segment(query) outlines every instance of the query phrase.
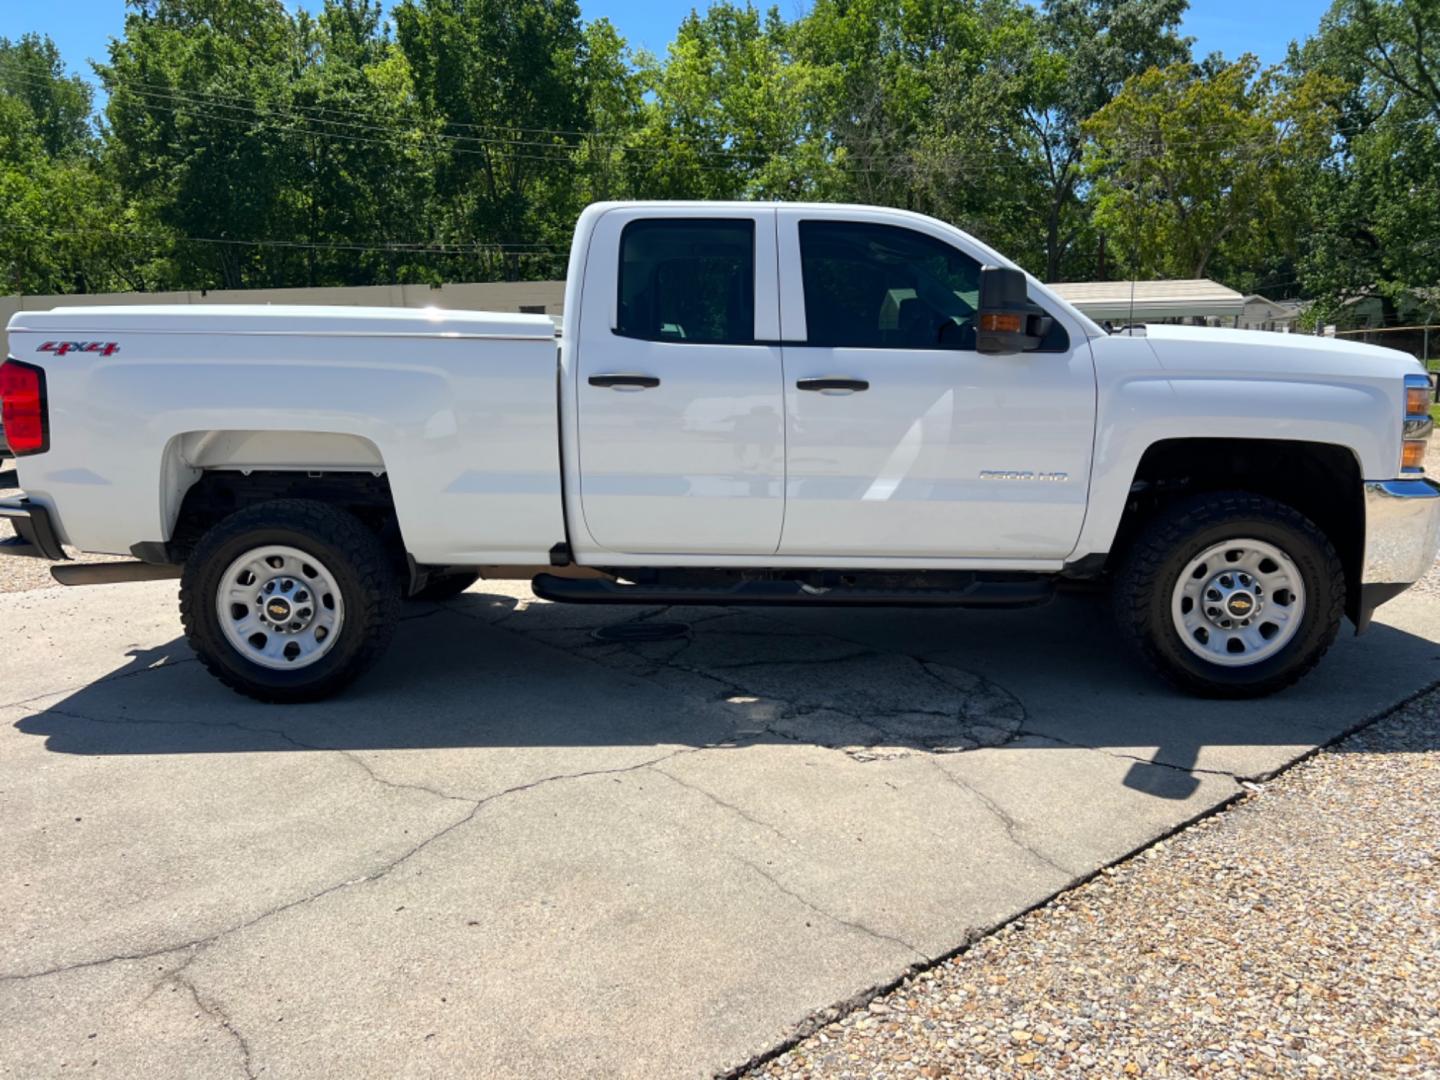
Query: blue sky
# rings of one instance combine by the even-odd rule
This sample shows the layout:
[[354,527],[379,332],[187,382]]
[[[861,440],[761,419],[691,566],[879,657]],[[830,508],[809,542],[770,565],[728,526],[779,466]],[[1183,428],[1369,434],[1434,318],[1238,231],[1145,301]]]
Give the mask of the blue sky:
[[[1185,32],[1194,37],[1197,57],[1217,50],[1232,58],[1247,50],[1256,53],[1265,64],[1282,61],[1290,40],[1312,33],[1330,0],[1193,0],[1185,21]],[[121,31],[125,9],[123,0],[0,0],[0,36],[13,38],[31,30],[46,33],[56,41],[72,69],[90,75],[85,59],[104,59],[108,39]],[[633,44],[663,52],[681,18],[695,4],[671,0],[579,0],[585,18],[608,17]],[[789,18],[802,12],[806,5],[799,0],[779,0],[780,11]],[[318,6],[318,0],[313,0],[306,6]]]

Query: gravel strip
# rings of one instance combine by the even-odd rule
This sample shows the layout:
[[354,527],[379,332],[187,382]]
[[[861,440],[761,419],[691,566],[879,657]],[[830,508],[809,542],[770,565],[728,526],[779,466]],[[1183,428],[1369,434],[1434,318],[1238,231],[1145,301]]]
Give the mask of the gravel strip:
[[818,1033],[750,1075],[759,1077],[1280,1076],[1440,1076],[1440,691],[1434,691],[1253,792],[1227,812],[1211,817],[1076,889]]

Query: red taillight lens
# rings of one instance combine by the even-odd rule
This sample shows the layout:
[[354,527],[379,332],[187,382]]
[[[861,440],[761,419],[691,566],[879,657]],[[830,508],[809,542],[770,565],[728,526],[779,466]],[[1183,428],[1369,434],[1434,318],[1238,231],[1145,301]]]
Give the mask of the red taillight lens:
[[3,425],[5,440],[14,454],[18,456],[48,451],[48,420],[44,371],[40,368],[11,359],[0,365],[0,421]]

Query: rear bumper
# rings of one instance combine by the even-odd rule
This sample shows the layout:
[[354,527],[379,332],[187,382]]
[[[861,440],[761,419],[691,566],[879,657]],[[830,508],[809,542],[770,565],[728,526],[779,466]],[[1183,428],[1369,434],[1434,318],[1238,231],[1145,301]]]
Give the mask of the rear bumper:
[[22,497],[15,499],[0,500],[0,518],[10,521],[18,535],[18,542],[0,543],[0,554],[38,557],[56,561],[68,559],[59,541],[49,510]]

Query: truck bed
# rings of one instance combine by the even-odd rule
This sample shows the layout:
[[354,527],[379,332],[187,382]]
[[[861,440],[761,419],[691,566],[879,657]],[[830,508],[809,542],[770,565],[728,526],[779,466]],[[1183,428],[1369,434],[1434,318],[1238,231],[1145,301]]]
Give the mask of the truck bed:
[[555,323],[544,315],[389,308],[183,305],[179,306],[83,307],[20,313],[10,323],[9,355],[45,367],[52,450],[20,465],[20,481],[35,502],[60,509],[56,522],[63,541],[90,551],[125,553],[141,538],[166,538],[185,492],[202,469],[286,469],[362,470],[388,476],[406,548],[418,559],[435,563],[538,563],[563,536],[557,432]]

